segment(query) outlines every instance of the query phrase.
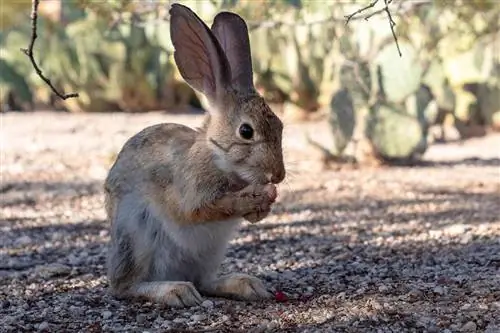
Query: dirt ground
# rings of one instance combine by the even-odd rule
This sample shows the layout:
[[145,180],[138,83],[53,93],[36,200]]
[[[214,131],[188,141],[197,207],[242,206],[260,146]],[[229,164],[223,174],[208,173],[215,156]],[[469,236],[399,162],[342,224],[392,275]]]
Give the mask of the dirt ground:
[[256,225],[245,224],[231,244],[222,272],[246,272],[260,276],[271,290],[281,290],[289,299],[284,302],[272,301],[250,303],[208,298],[202,306],[175,310],[158,304],[119,300],[108,295],[105,273],[106,244],[109,239],[103,204],[102,182],[114,156],[126,139],[147,125],[168,121],[199,125],[199,116],[169,116],[159,113],[137,114],[70,114],[42,112],[33,114],[12,113],[1,115],[0,312],[0,332],[177,332],[181,331],[242,332],[500,332],[500,134],[463,142],[433,145],[425,156],[432,164],[421,167],[373,168],[321,171],[317,153],[305,144],[304,132],[328,142],[329,133],[325,122],[287,125],[285,131],[285,151],[288,176],[272,214]]

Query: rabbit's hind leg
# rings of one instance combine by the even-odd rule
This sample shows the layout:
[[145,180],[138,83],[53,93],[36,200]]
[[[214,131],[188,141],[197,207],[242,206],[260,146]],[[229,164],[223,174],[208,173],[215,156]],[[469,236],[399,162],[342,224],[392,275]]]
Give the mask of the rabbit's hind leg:
[[240,273],[235,273],[226,275],[204,283],[199,288],[202,294],[209,296],[251,301],[266,299],[272,298],[272,294],[268,291],[261,280],[253,276]]
[[142,282],[131,287],[128,291],[129,296],[136,297],[145,298],[152,301],[165,304],[174,307],[187,307],[199,305],[203,302],[203,298],[191,282],[177,281],[156,281],[152,282]]

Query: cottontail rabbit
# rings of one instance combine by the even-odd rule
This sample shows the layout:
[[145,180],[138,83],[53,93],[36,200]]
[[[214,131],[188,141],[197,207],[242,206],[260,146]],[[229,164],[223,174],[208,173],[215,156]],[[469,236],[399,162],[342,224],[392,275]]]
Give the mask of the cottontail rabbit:
[[180,124],[159,124],[146,128],[127,141],[118,156],[107,177],[105,184],[107,214],[111,224],[111,238],[108,261],[108,275],[112,292],[121,297],[140,297],[174,306],[192,306],[202,303],[202,295],[247,300],[265,299],[271,295],[258,278],[243,274],[217,275],[229,241],[243,219],[253,222],[261,220],[268,214],[277,194],[275,184],[282,182],[285,176],[282,152],[282,123],[254,88],[248,31],[244,20],[236,14],[226,12],[218,13],[210,30],[188,7],[174,3],[171,8],[171,37],[175,50],[174,57],[181,74],[187,83],[207,97],[210,108],[202,128],[196,131]]

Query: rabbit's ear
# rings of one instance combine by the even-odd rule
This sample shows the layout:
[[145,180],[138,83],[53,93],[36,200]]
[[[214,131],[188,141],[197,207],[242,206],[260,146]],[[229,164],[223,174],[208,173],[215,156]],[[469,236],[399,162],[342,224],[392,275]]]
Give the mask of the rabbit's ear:
[[253,74],[250,45],[247,25],[243,19],[237,14],[229,12],[220,12],[214,19],[211,29],[218,40],[227,58],[231,68],[231,85],[237,90],[246,93],[250,93],[255,91],[253,80]]
[[188,7],[178,4],[173,4],[170,10],[170,36],[175,49],[174,56],[175,61],[184,80],[195,89],[204,94],[211,102],[215,102],[224,96],[225,91],[230,86],[231,70],[228,61],[222,49],[214,35],[205,23],[192,11]]

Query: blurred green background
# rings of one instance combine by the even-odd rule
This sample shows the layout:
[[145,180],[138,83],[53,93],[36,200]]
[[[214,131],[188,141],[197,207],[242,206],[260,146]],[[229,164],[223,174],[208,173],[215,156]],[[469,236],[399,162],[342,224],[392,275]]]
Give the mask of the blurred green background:
[[[496,0],[393,0],[389,7],[396,25],[395,30],[402,53],[400,58],[385,11],[364,19],[372,13],[381,11],[383,0],[370,10],[360,13],[347,25],[344,17],[367,5],[369,1],[234,0],[190,1],[177,1],[188,6],[210,25],[217,11],[232,10],[245,18],[249,26],[256,86],[277,112],[291,119],[303,121],[320,114],[328,118],[335,142],[328,155],[341,160],[352,142],[368,141],[373,156],[385,161],[401,162],[418,160],[430,143],[429,130],[436,127],[453,126],[463,138],[485,134],[491,130],[500,130],[500,2]],[[168,11],[172,1],[143,1],[41,0],[35,58],[44,73],[62,93],[80,93],[80,98],[59,99],[37,75],[27,58],[19,49],[28,47],[31,35],[31,0],[0,0],[0,111],[62,110],[68,112],[135,112],[161,110],[174,113],[205,106],[203,98],[183,82],[173,60],[169,30]]]

